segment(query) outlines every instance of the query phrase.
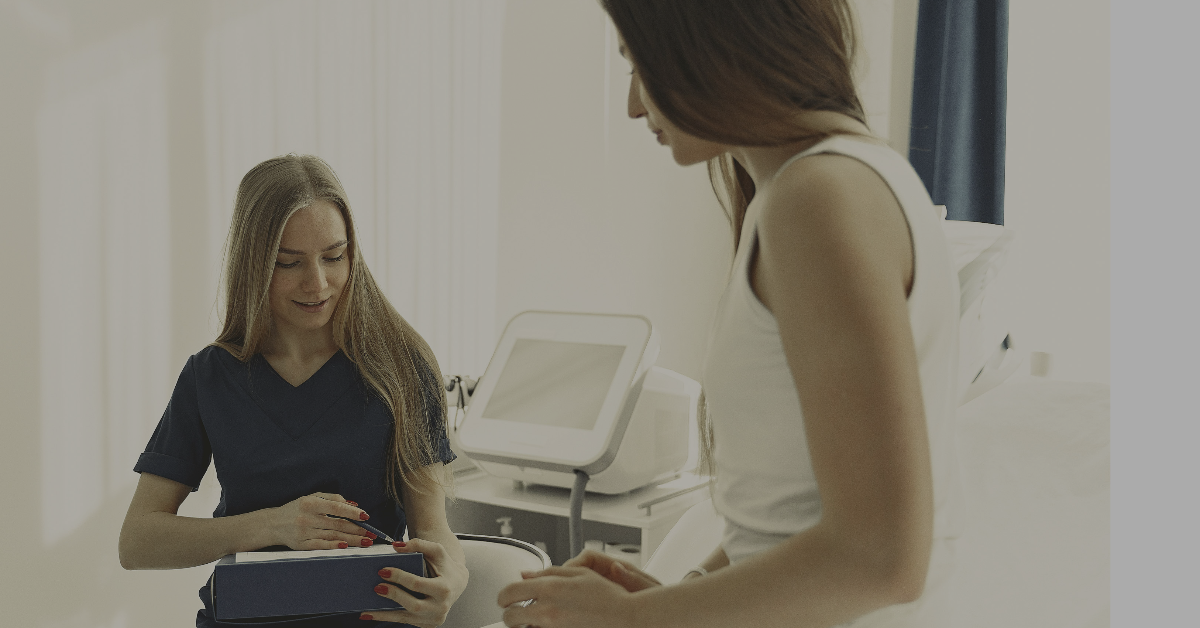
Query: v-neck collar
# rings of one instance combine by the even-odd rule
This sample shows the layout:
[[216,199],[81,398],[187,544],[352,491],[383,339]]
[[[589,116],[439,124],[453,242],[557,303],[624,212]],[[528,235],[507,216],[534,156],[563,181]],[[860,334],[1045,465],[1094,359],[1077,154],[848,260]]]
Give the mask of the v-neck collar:
[[343,352],[339,349],[332,354],[322,365],[307,378],[298,385],[293,385],[289,382],[280,374],[261,353],[255,354],[252,359],[259,363],[260,369],[267,371],[276,379],[294,390],[300,390],[320,375],[337,360],[338,356],[344,356]]
[[340,349],[332,356],[313,374],[298,386],[294,386],[279,375],[261,354],[256,354],[250,361],[250,393],[261,410],[278,428],[293,438],[298,438],[310,430],[325,414],[352,386],[358,376],[356,367]]

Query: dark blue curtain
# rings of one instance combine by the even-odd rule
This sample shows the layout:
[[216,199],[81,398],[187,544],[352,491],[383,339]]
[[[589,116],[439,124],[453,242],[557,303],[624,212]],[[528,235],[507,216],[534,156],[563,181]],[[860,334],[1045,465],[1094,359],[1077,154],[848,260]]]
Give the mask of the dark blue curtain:
[[1003,224],[1008,8],[1008,0],[920,0],[916,43],[909,152],[909,160],[923,180],[935,204],[946,205],[949,219]]

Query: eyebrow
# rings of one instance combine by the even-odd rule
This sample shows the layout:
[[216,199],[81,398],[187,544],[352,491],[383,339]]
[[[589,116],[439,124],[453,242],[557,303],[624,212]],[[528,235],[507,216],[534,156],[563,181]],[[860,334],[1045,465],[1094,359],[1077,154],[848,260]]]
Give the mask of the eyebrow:
[[[294,255],[305,255],[304,251],[299,251],[281,247],[278,249],[279,253]],[[349,243],[348,240],[343,240],[327,247],[320,252],[324,252],[336,249]]]

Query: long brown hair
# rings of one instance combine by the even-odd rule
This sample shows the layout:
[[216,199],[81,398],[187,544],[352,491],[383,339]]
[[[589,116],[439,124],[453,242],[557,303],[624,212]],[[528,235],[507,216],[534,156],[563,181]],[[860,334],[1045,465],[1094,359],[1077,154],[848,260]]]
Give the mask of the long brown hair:
[[448,474],[440,473],[436,445],[445,427],[446,408],[440,368],[427,343],[391,305],[374,280],[361,255],[349,202],[342,184],[328,164],[316,156],[291,154],[262,162],[250,170],[239,183],[226,249],[224,275],[226,303],[222,329],[214,343],[245,363],[260,351],[273,326],[268,292],[284,227],[294,212],[323,199],[338,207],[346,225],[350,273],[332,317],[334,342],[356,366],[362,378],[387,407],[394,419],[384,486],[397,503],[401,503],[401,482],[422,493],[435,484],[448,488]]
[[[732,146],[777,146],[829,136],[834,132],[813,130],[798,122],[798,114],[805,111],[830,111],[844,114],[866,125],[866,117],[852,76],[857,45],[852,7],[847,0],[600,0],[623,41],[646,92],[663,115],[682,131],[698,138]],[[710,181],[730,220],[736,252],[747,207],[755,195],[755,185],[745,168],[727,153],[708,161]],[[701,446],[700,472],[712,473],[713,436],[702,393],[699,411]]]

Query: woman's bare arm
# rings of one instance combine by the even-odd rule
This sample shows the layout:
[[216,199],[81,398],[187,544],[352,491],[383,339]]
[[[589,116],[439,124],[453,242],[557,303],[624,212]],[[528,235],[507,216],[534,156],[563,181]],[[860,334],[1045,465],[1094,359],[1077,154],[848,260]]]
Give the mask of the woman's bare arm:
[[[407,524],[410,538],[417,538],[437,542],[445,548],[449,555],[461,564],[465,564],[465,555],[457,538],[451,530],[448,523],[445,506],[446,494],[439,485],[433,485],[423,493],[404,485],[402,489],[402,496],[405,501]],[[440,472],[447,473],[450,466],[444,465]]]
[[178,516],[178,509],[191,490],[189,486],[149,473],[142,473],[122,527],[119,540],[119,555],[122,566],[127,569],[171,569],[191,567],[211,562],[226,554],[262,547],[268,544],[262,525],[256,525],[254,514],[228,518],[204,519]]
[[358,517],[362,510],[346,504],[340,496],[319,494],[302,497],[282,507],[261,510],[234,516],[211,518],[197,518],[178,516],[178,509],[191,490],[189,486],[149,473],[142,473],[121,530],[118,549],[121,565],[127,569],[179,569],[206,564],[232,553],[257,550],[272,545],[287,545],[296,549],[337,548],[341,542],[349,546],[362,544],[365,532],[353,524],[324,516],[329,513],[352,518]]

